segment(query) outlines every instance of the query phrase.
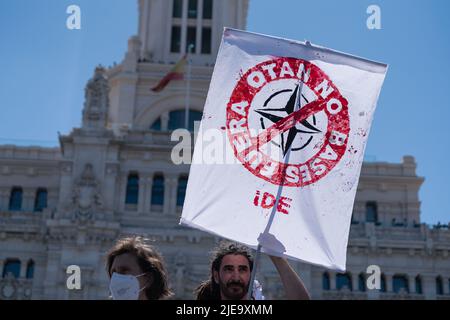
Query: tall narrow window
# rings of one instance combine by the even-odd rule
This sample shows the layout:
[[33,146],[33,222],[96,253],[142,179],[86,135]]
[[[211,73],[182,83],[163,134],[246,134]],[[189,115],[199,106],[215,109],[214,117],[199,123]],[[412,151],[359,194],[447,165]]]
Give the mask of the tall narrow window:
[[28,279],[32,279],[34,275],[34,272],[35,264],[33,260],[29,260],[27,264],[26,274],[26,278]]
[[20,260],[16,259],[7,259],[4,265],[2,276],[4,279],[8,273],[11,273],[15,278],[19,278],[20,276],[21,264]]
[[45,189],[41,189],[41,188],[37,190],[35,198],[34,209],[35,212],[42,212],[43,210],[43,209],[47,208],[47,190]]
[[9,210],[12,211],[20,211],[22,208],[22,202],[23,192],[22,188],[16,187],[14,187],[11,191],[9,203]]
[[183,0],[174,0],[173,5],[173,18],[181,18],[182,16],[182,6]]
[[203,19],[212,19],[213,4],[213,0],[203,0]]
[[377,222],[378,220],[377,207],[377,203],[372,201],[366,203],[366,221],[369,222]]
[[161,119],[162,118],[158,118],[151,126],[150,129],[153,130],[157,131],[161,131],[162,124]]
[[127,204],[131,204],[133,205],[138,203],[139,185],[139,176],[136,174],[130,174],[128,177],[126,192],[126,198],[125,203]]
[[415,290],[416,294],[422,294],[423,292],[422,285],[422,281],[420,276],[416,276],[415,279]]
[[180,177],[178,181],[177,198],[177,206],[183,206],[186,192],[188,178],[183,176],[184,177]]
[[450,293],[450,278],[448,281],[448,290]]
[[358,287],[359,291],[364,292],[366,291],[366,280],[364,274],[360,273],[362,274],[359,274],[358,279]]
[[340,273],[336,275],[336,287],[339,291],[340,290],[345,287],[346,287],[350,290],[352,290],[352,283],[350,275],[346,273],[347,274],[342,274]]
[[324,272],[322,276],[322,289],[325,290],[330,290],[330,277],[328,273],[326,272]]
[[[184,128],[185,124],[185,110],[176,110],[170,112],[169,115],[168,129],[171,130],[175,130],[180,128]],[[202,116],[202,112],[191,110],[189,110],[189,130],[192,131],[194,130],[194,125],[196,121],[201,121]]]
[[151,202],[152,205],[163,205],[164,203],[164,177],[161,175],[155,175],[153,179],[152,189]]
[[201,53],[204,54],[210,54],[211,52],[211,28],[207,27],[203,27],[205,28],[202,28],[202,44]]
[[406,276],[400,275],[395,275],[393,278],[393,291],[396,293],[400,292],[402,289],[407,292],[409,292],[408,284],[408,280]]
[[179,26],[172,26],[171,41],[171,52],[174,53],[179,53],[181,48],[181,27]]
[[443,295],[443,281],[441,277],[439,275],[436,279],[436,294],[439,295]]
[[381,275],[380,284],[380,291],[382,292],[386,292],[386,278],[384,274]]
[[196,51],[196,27],[188,27],[187,30],[187,35],[186,48],[186,52],[188,52],[190,46],[192,46],[190,50],[190,52],[195,53]]
[[195,19],[197,18],[198,10],[198,1],[196,0],[189,0],[188,3],[188,18],[191,19]]

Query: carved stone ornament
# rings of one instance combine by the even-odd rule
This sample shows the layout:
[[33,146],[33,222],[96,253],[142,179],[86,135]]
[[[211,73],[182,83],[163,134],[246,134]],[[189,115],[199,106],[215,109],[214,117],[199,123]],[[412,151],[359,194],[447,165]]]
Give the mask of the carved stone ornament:
[[95,212],[103,209],[102,195],[100,189],[100,184],[95,177],[92,165],[87,163],[79,179],[75,183],[72,194],[70,205],[73,211],[73,218],[78,221],[85,222],[89,220],[92,220]]

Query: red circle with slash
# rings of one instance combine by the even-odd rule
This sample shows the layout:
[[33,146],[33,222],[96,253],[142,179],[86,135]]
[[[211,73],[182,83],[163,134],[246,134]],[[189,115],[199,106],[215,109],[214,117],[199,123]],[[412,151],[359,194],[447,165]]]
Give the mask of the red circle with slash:
[[[230,97],[227,105],[226,124],[227,134],[235,156],[249,172],[260,178],[276,185],[282,185],[292,187],[301,187],[309,185],[325,177],[339,162],[345,153],[350,129],[348,102],[342,95],[330,79],[319,67],[312,63],[301,59],[285,57],[279,57],[258,64],[251,68],[240,77]],[[297,81],[301,81],[313,91],[317,99],[305,105],[299,110],[295,111],[255,136],[251,135],[248,124],[249,110],[255,95],[272,82],[281,79],[291,79]],[[286,163],[272,159],[261,151],[261,147],[276,137],[312,115],[324,111],[328,119],[327,129],[324,136],[324,141],[316,153],[306,161],[298,164]]]

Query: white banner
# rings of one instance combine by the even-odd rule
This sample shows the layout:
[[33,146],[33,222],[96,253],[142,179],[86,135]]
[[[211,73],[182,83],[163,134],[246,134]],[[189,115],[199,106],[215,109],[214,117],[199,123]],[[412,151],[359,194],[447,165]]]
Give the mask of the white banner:
[[259,240],[264,253],[291,258],[341,271],[346,269],[346,253],[353,206],[366,144],[376,104],[388,66],[309,44],[231,29],[225,29],[213,74],[193,157],[181,223],[256,248]]

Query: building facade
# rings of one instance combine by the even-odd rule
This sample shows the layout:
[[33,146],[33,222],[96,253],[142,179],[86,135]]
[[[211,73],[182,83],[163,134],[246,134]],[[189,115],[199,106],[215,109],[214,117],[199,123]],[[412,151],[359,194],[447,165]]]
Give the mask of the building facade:
[[[172,148],[178,143],[170,140],[172,131],[183,126],[186,95],[186,81],[175,81],[158,94],[150,90],[189,49],[192,59],[191,86],[189,104],[191,122],[200,119],[224,26],[245,29],[249,0],[139,0],[139,33],[129,39],[128,49],[122,62],[109,68],[97,67],[92,78],[86,86],[81,126],[59,137],[59,148],[0,146],[0,299],[108,299],[108,278],[104,268],[106,252],[120,236],[135,234],[154,239],[168,266],[171,285],[178,299],[193,299],[192,291],[209,273],[209,253],[220,239],[206,233],[181,226],[179,222],[189,171],[189,165],[173,165],[171,158]],[[406,155],[401,163],[372,162],[363,164],[354,210],[349,242],[346,274],[334,273],[319,267],[297,262],[290,263],[301,276],[314,299],[450,299],[450,233],[448,225],[430,227],[420,221],[419,189],[424,180],[416,175],[416,164],[413,157]],[[268,299],[283,298],[283,291],[279,277],[269,259],[263,256],[257,277],[263,285],[264,294]],[[81,290],[68,290],[66,268],[75,264],[81,268]],[[379,289],[369,290],[366,285],[371,270],[380,271]]]

